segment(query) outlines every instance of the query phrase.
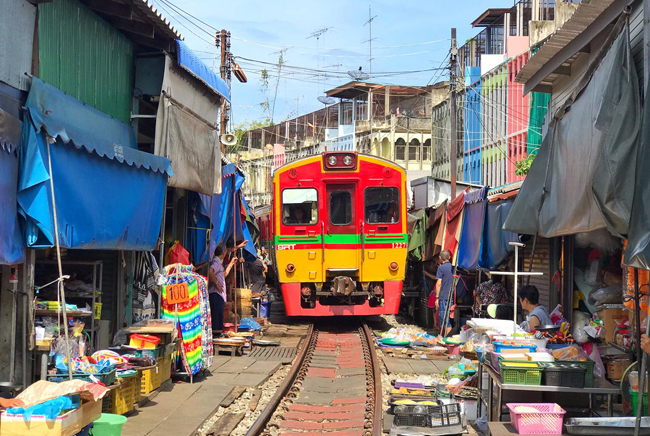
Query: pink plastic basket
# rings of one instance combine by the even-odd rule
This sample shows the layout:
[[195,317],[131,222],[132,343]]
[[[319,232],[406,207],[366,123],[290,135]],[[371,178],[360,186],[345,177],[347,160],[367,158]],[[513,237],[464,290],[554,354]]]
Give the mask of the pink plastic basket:
[[[563,426],[563,417],[566,412],[558,405],[554,403],[508,403],[507,406],[510,409],[511,423],[520,435],[529,434],[538,434],[551,435],[562,434]],[[523,406],[536,409],[538,413],[526,412],[523,413],[514,411],[517,406]]]

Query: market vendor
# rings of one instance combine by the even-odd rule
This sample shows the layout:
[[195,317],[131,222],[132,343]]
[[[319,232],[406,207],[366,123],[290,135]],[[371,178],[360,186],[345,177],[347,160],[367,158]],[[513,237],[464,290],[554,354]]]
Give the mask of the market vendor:
[[448,335],[451,330],[450,313],[447,317],[447,321],[443,328],[444,320],[448,302],[453,306],[453,301],[448,301],[453,282],[453,271],[451,263],[451,254],[449,250],[443,250],[439,256],[441,264],[439,266],[436,275],[438,281],[436,285],[438,291],[436,305],[437,306],[440,323],[441,334]]
[[15,398],[8,399],[0,397],[0,408],[13,408],[24,407],[24,404],[22,400]]
[[474,294],[475,300],[473,309],[475,314],[480,317],[484,317],[488,315],[487,311],[482,308],[492,305],[490,304],[499,305],[507,302],[510,298],[510,297],[506,289],[501,283],[502,276],[495,274],[489,280],[482,283],[478,286]]
[[642,336],[641,334],[641,348],[645,353],[650,354],[650,338],[647,334],[643,334]]
[[223,244],[219,244],[215,249],[214,256],[211,262],[209,272],[209,286],[208,290],[213,334],[223,332],[224,310],[225,304],[227,300],[226,285],[225,277],[228,275],[238,260],[237,257],[233,257],[225,269],[223,262],[227,253],[227,247]]
[[527,319],[519,326],[527,332],[530,332],[540,326],[549,325],[554,325],[546,308],[539,304],[539,291],[534,285],[526,285],[519,290],[518,294],[519,302],[521,303],[522,309],[527,311],[528,313]]
[[251,284],[251,288],[252,294],[257,295],[261,294],[264,289],[265,291],[266,281],[266,276],[268,269],[264,262],[260,258],[256,258],[255,261],[247,264],[247,270]]

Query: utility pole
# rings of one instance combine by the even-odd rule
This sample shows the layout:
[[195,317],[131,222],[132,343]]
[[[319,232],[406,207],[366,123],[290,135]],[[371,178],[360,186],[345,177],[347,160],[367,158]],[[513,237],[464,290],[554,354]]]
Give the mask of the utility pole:
[[457,125],[456,92],[456,80],[457,58],[456,35],[456,28],[451,28],[450,70],[450,153],[451,199],[455,199],[456,195],[457,159],[457,142],[458,138]]
[[[230,69],[231,65],[230,46],[230,33],[223,29],[216,34],[216,43],[219,48],[220,46],[220,73],[221,77],[228,85],[230,90],[230,83],[231,73]],[[219,133],[221,135],[226,133],[227,125],[229,118],[229,112],[227,107],[228,103],[224,100],[221,110],[220,126]],[[222,153],[225,153],[225,147],[221,142],[221,147]]]

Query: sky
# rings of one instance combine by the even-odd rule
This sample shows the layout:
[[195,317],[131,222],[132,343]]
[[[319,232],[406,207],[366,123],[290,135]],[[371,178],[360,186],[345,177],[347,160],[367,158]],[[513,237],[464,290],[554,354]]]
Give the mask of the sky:
[[[458,47],[483,29],[471,28],[471,22],[488,8],[513,6],[513,0],[444,0],[404,1],[374,0],[370,1],[258,0],[222,1],[206,0],[149,0],[184,37],[186,42],[208,66],[219,65],[219,53],[213,42],[215,29],[225,29],[231,32],[231,52],[248,77],[248,83],[239,83],[233,76],[231,93],[232,101],[231,129],[238,124],[272,117],[275,123],[324,107],[317,99],[327,90],[353,80],[346,72],[361,69],[373,75],[368,81],[383,84],[421,86],[448,79],[447,60],[450,44],[450,29],[456,26]],[[368,60],[370,32],[368,21],[372,16],[372,66]],[[261,79],[264,68],[268,73],[268,86],[264,90]],[[282,49],[283,65],[279,72],[277,66]],[[265,112],[262,102],[268,102],[269,106]],[[324,29],[320,37],[311,36]]]

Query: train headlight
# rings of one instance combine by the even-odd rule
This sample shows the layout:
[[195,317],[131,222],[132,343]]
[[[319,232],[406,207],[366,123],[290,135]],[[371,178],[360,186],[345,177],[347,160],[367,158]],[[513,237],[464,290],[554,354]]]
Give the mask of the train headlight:
[[346,155],[343,160],[344,165],[349,166],[351,165],[353,161],[351,156],[347,155]]
[[286,272],[289,273],[293,273],[295,270],[295,265],[291,263],[288,263],[286,267]]
[[399,266],[397,262],[391,262],[389,266],[389,269],[394,272],[396,272],[399,268]]
[[338,162],[338,158],[335,156],[330,156],[328,159],[328,164],[333,167],[334,166],[336,166]]

